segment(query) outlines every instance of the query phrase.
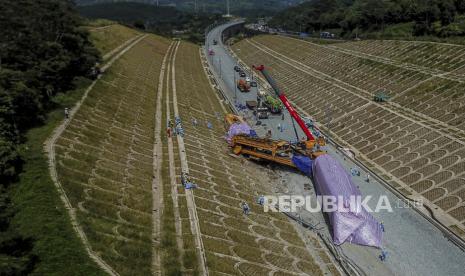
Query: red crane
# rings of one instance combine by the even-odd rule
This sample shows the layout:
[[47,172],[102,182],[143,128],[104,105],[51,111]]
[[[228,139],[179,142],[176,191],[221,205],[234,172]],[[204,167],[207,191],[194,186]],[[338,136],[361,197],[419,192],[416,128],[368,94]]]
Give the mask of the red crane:
[[254,64],[253,68],[261,72],[273,89],[275,93],[283,103],[285,107],[286,107],[290,114],[295,120],[303,131],[307,137],[308,142],[309,141],[315,141],[315,139],[305,123],[298,114],[292,106],[284,93],[279,88],[277,84],[265,68],[264,65],[256,66]]

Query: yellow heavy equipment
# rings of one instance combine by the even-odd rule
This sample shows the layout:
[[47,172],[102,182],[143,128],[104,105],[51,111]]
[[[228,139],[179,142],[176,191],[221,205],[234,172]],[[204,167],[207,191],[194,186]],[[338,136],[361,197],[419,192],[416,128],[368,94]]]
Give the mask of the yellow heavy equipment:
[[[292,160],[295,158],[297,159],[302,157],[308,159],[315,159],[319,156],[326,154],[321,148],[326,145],[326,141],[322,136],[315,138],[314,136],[300,116],[288,100],[286,96],[279,88],[274,80],[262,64],[261,66],[252,66],[257,70],[261,72],[272,88],[279,99],[287,109],[292,118],[305,134],[304,140],[296,143],[292,143],[285,141],[275,141],[268,138],[260,138],[249,135],[249,133],[235,135],[231,137],[230,144],[233,150],[234,154],[238,155],[242,154],[247,155],[253,158],[266,160],[292,167],[297,167]],[[246,121],[238,115],[228,114],[225,118],[225,127],[228,132],[233,124],[240,124]]]
[[[314,159],[321,155],[326,154],[326,152],[322,151],[321,147],[327,145],[323,137],[318,138],[317,141],[302,141],[298,143],[292,144],[287,141],[279,140],[272,140],[268,138],[263,138],[253,137],[243,134],[232,136],[230,144],[233,153],[237,155],[245,155],[258,160],[265,160],[291,167],[296,167],[291,158],[295,155],[306,156],[312,159]],[[227,114],[225,117],[225,129],[228,131],[233,124],[245,123],[245,121],[242,117],[232,114]]]

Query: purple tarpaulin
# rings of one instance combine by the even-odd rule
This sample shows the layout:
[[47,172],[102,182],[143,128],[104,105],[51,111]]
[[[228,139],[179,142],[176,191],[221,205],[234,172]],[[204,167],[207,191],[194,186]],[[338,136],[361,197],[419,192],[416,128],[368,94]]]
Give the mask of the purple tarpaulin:
[[[347,241],[352,243],[380,248],[382,243],[382,231],[379,223],[362,207],[357,211],[336,211],[328,213],[333,232],[333,241],[337,246]],[[352,183],[351,177],[340,163],[329,155],[327,154],[319,157],[313,162],[313,172],[317,194],[323,196],[332,196],[344,200],[344,207],[349,208],[351,203],[350,196],[361,196],[359,189]]]
[[236,123],[231,125],[228,132],[226,136],[226,139],[228,143],[231,143],[233,137],[241,134],[250,135],[252,129],[251,128],[247,123]]

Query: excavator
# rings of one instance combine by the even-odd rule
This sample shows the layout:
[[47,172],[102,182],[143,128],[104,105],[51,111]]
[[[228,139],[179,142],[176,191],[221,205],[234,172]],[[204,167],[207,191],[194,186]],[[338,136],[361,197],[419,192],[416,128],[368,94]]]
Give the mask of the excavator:
[[[283,165],[296,168],[297,164],[296,158],[307,158],[313,160],[322,155],[327,154],[320,149],[327,144],[324,137],[315,138],[304,121],[290,103],[285,94],[279,88],[275,81],[268,72],[263,65],[259,66],[253,66],[254,69],[262,73],[265,78],[270,85],[277,96],[289,112],[293,120],[295,120],[304,133],[306,139],[298,140],[299,142],[295,143],[291,143],[287,141],[279,140],[273,140],[269,137],[263,138],[251,136],[246,133],[237,134],[231,137],[230,145],[234,154],[239,155],[245,155],[258,160],[265,160],[277,163]],[[225,126],[226,130],[230,130],[233,124],[245,124],[243,117],[231,114],[225,116]]]

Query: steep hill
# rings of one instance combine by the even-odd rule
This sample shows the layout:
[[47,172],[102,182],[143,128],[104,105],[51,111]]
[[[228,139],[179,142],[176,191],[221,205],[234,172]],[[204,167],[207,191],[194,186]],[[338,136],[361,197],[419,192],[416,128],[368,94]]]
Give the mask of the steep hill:
[[104,3],[78,7],[79,12],[84,16],[91,19],[103,18],[139,28],[144,28],[149,31],[164,35],[171,35],[174,30],[182,31],[184,38],[188,39],[193,42],[198,42],[203,41],[203,34],[206,27],[222,17],[216,14],[204,14],[194,15],[191,13],[180,11],[173,7],[163,6],[158,7],[151,4],[122,2],[120,3]]

